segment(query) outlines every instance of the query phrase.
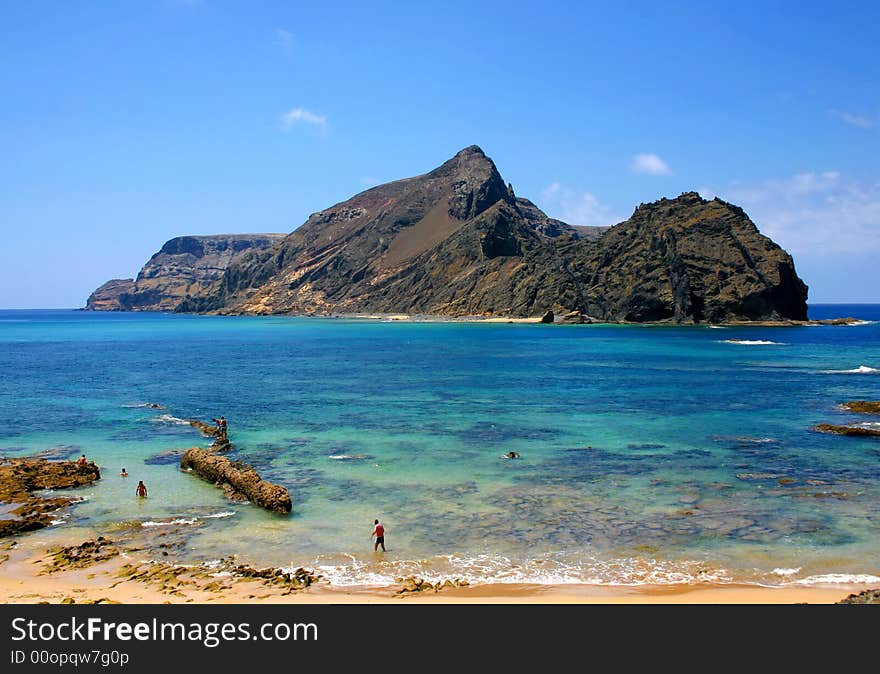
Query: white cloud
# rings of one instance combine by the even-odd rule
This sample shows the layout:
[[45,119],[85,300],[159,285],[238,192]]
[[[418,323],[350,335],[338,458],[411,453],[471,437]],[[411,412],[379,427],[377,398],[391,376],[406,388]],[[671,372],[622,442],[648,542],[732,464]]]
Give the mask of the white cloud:
[[285,29],[278,28],[274,32],[275,37],[274,38],[273,43],[286,51],[290,51],[293,45],[293,34]]
[[554,182],[542,190],[542,209],[549,215],[573,225],[608,226],[620,222],[626,218],[619,217],[615,214],[591,192],[574,190]]
[[634,172],[655,175],[670,175],[672,171],[666,162],[656,154],[650,153],[642,153],[635,156],[631,164],[631,168]]
[[720,198],[743,207],[762,232],[794,254],[818,256],[841,253],[862,254],[870,252],[880,253],[880,182],[862,183],[835,171],[800,173],[785,179],[772,179],[750,184],[736,183],[717,190],[707,188],[706,192],[716,192]]
[[328,123],[327,117],[310,111],[302,107],[296,107],[282,115],[281,121],[283,128],[288,129],[294,125],[299,123],[303,123],[322,128],[326,128]]
[[856,114],[846,111],[832,110],[831,115],[838,118],[849,125],[865,129],[873,127],[876,121],[869,116]]

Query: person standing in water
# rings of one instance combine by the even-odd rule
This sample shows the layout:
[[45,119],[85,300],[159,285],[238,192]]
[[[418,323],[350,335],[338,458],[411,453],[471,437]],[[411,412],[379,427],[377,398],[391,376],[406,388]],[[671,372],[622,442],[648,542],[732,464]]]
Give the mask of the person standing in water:
[[384,553],[385,551],[384,535],[385,531],[384,527],[377,518],[374,522],[374,527],[370,537],[375,536],[374,552],[378,550],[380,545]]
[[136,488],[136,494],[138,497],[145,498],[147,497],[147,489],[143,481],[140,479]]

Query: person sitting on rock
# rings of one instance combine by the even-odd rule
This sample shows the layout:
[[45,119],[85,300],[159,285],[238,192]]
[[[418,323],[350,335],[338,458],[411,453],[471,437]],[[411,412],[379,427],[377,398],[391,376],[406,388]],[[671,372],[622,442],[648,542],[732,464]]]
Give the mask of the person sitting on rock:
[[77,464],[81,466],[84,466],[88,464],[85,453],[84,455],[83,453],[80,458],[77,460]]

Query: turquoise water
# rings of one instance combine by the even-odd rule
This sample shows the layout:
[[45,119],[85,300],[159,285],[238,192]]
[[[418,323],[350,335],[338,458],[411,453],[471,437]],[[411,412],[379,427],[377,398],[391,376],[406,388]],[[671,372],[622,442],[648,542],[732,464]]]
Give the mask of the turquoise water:
[[[389,322],[360,320],[31,311],[0,311],[0,455],[19,456],[51,448],[95,459],[105,479],[75,494],[87,497],[54,527],[29,536],[76,535],[125,521],[151,525],[174,520],[187,522],[189,558],[207,560],[233,553],[253,564],[318,567],[336,583],[382,583],[409,574],[502,582],[588,582],[618,584],[707,581],[782,584],[880,579],[880,440],[820,435],[809,430],[815,423],[880,423],[880,419],[845,413],[836,406],[847,400],[880,398],[880,305],[810,307],[813,318],[854,315],[867,322],[853,327],[736,328]],[[294,513],[285,517],[226,500],[219,489],[154,458],[162,452],[205,442],[180,419],[213,417],[225,414],[237,455],[292,492]],[[368,535],[377,516],[386,524],[388,553],[374,555]],[[135,499],[134,485],[143,478],[151,498]],[[520,460],[501,459],[507,451],[520,452]],[[132,477],[117,476],[124,465]]]

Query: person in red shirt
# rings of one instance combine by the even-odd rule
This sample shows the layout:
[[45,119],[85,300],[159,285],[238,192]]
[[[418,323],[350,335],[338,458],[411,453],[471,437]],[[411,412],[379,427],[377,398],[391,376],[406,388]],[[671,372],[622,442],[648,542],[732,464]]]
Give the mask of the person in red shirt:
[[374,526],[373,530],[371,534],[371,538],[375,536],[374,552],[378,550],[379,546],[381,546],[383,552],[385,552],[384,535],[385,530],[383,525],[382,525],[377,518],[374,522]]

